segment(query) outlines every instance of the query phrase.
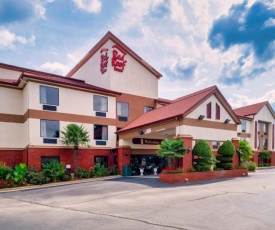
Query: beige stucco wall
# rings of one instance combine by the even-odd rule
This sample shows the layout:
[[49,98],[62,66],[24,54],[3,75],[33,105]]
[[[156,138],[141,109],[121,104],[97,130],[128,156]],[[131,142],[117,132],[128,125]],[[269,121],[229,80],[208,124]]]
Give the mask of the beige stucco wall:
[[134,144],[132,143],[132,139],[120,139],[119,142],[119,146],[129,146],[133,149],[153,149],[157,150],[157,148],[158,150],[157,145],[153,145],[139,144]]
[[[30,145],[39,146],[65,146],[61,143],[61,139],[62,138],[58,138],[57,144],[44,144],[43,141],[43,137],[40,137],[40,119],[29,119],[30,125]],[[79,125],[83,125],[85,129],[89,132],[90,138],[90,146],[92,147],[107,148],[115,148],[116,146],[116,135],[114,134],[116,130],[116,126],[108,126],[108,140],[106,140],[106,146],[99,146],[95,145],[95,142],[93,132],[94,127],[93,124],[87,124],[77,123],[73,122]],[[65,130],[63,129],[71,122],[68,122],[60,121],[60,130],[61,131]],[[60,133],[60,137],[62,137],[62,136],[61,132]]]
[[22,115],[23,113],[22,106],[23,108],[22,104],[23,98],[22,100],[23,95],[22,90],[12,89],[13,88],[0,87],[0,96],[1,100],[0,107],[0,113],[11,114],[18,115]]
[[[233,119],[216,97],[217,96],[213,95],[201,104],[193,111],[188,115],[187,114],[187,118],[191,118],[198,119],[198,118],[200,115],[204,115],[205,116],[204,120],[209,120],[224,123],[224,122],[227,118],[228,119],[232,120],[228,123],[231,124],[235,124],[234,120]],[[206,115],[206,111],[207,111],[206,107],[209,102],[211,102],[212,103],[211,108],[211,119],[208,119]],[[216,120],[216,102],[220,107],[220,120]]]
[[[95,112],[93,109],[93,95],[97,95],[101,96],[100,94],[94,94],[90,92],[83,91],[77,90],[61,87],[53,86],[46,84],[41,84],[33,82],[29,82],[29,108],[31,109],[42,110],[43,105],[40,102],[40,85],[52,87],[59,88],[59,106],[57,106],[57,112],[90,116],[95,116]],[[116,118],[116,98],[112,96],[101,95],[108,98],[108,112],[106,112],[106,118]]]
[[72,77],[74,78],[86,80],[86,83],[109,89],[120,92],[151,98],[158,98],[158,81],[157,77],[137,61],[133,57],[128,54],[125,55],[125,59],[127,62],[123,72],[114,71],[112,64],[112,47],[115,43],[109,39],[102,47],[104,48],[108,48],[108,64],[107,71],[103,75],[100,71],[100,55],[101,57],[100,48]]
[[25,140],[23,136],[23,124],[17,123],[4,122],[0,122],[0,148],[23,148],[24,146],[24,140]]
[[[253,129],[254,126],[253,125],[254,123],[252,121],[246,120],[246,133],[251,133]],[[237,132],[242,133],[242,127],[241,129],[242,125],[241,124],[237,126]],[[242,123],[242,121],[244,120],[240,119]]]
[[7,79],[18,80],[18,79],[20,76],[22,72],[11,70],[3,68],[0,67],[0,80],[1,78],[3,79]]

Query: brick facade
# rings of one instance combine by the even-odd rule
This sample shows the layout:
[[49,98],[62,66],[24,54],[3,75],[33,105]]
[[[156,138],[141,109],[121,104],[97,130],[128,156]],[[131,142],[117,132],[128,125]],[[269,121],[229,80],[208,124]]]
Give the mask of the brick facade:
[[121,146],[123,147],[118,147],[117,151],[118,153],[117,158],[118,156],[118,168],[121,174],[123,173],[123,166],[128,165],[130,164],[130,160],[131,148],[127,146]]
[[5,165],[12,167],[20,163],[23,163],[23,150],[0,150],[0,162],[3,162],[7,164]]

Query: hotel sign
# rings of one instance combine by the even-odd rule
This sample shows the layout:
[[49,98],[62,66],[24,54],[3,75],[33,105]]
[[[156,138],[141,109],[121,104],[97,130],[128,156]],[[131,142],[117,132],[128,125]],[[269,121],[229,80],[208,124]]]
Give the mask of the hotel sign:
[[151,139],[137,138],[133,138],[132,141],[133,144],[138,144],[153,145],[158,145],[164,140],[160,139]]

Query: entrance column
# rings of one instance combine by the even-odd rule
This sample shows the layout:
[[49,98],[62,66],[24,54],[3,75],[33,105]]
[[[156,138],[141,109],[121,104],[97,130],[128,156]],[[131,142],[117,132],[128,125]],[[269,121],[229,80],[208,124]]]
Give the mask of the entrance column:
[[271,166],[275,166],[275,152],[273,151],[271,151]]
[[131,164],[130,163],[130,158],[131,148],[128,146],[121,146],[117,148],[118,156],[117,154],[118,160],[117,158],[118,168],[119,169],[121,176],[123,173],[123,166]]
[[258,167],[258,162],[259,164],[258,160],[259,154],[260,152],[256,150],[254,151],[253,152],[253,161]]
[[[240,155],[238,151],[235,152],[237,153],[233,156],[233,165],[236,169],[240,164]],[[236,151],[238,148],[239,148],[239,139],[237,138],[232,138],[232,139],[231,141],[235,148]]]
[[192,143],[193,137],[190,135],[181,135],[176,138],[178,138],[182,139],[184,143],[184,147],[187,149],[183,156],[182,165],[181,167],[186,171],[187,171],[191,168],[193,164],[192,147]]

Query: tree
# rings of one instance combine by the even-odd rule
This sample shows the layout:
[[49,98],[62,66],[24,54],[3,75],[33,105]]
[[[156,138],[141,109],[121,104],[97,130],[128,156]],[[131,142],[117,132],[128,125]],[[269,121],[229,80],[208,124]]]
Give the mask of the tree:
[[244,140],[240,140],[239,142],[239,146],[240,160],[242,163],[247,161],[251,159],[252,158],[253,158],[252,148],[249,143],[248,141]]
[[231,141],[227,140],[219,147],[218,152],[221,156],[218,156],[217,159],[220,163],[217,164],[217,167],[229,170],[232,170],[233,168],[233,156],[236,152],[235,148]]
[[197,163],[194,166],[194,168],[198,171],[209,171],[211,167],[212,164],[213,166],[216,162],[216,159],[214,155],[213,155],[210,147],[208,143],[204,140],[199,140],[195,145],[192,152],[194,156],[197,156],[197,158],[193,160]]
[[158,147],[157,153],[159,157],[167,158],[168,159],[168,163],[170,166],[170,167],[174,168],[175,157],[176,158],[182,158],[184,153],[186,152],[186,148],[184,147],[184,143],[182,139],[164,139]]
[[83,125],[79,126],[76,124],[68,124],[66,128],[63,129],[65,130],[60,132],[64,135],[63,136],[61,142],[69,146],[73,146],[74,150],[74,159],[75,173],[78,167],[78,155],[79,147],[80,145],[89,147],[89,143],[90,139],[88,131],[84,129]]

